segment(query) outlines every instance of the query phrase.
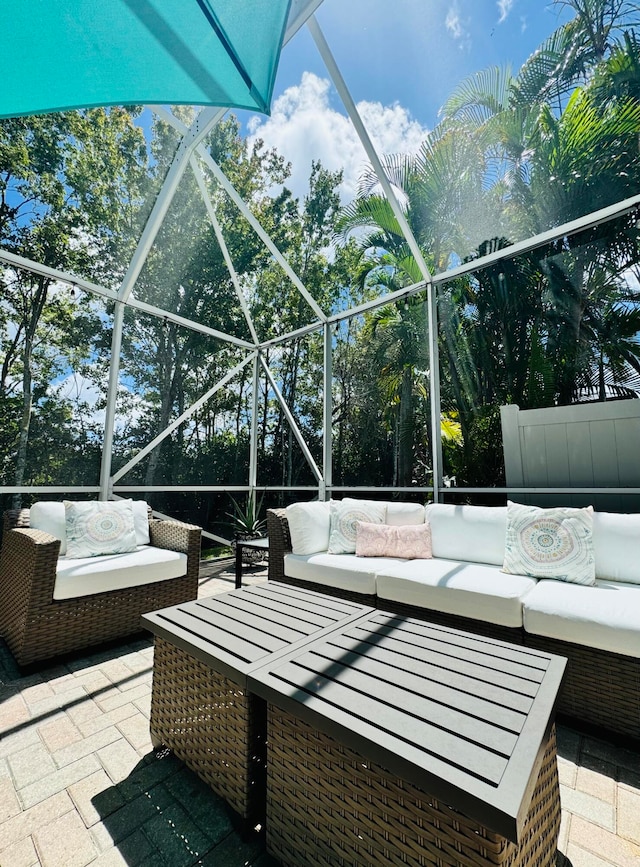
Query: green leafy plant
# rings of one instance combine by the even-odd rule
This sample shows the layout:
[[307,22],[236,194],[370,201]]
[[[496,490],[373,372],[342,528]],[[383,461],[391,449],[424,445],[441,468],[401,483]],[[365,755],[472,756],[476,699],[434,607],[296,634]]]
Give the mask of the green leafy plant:
[[255,538],[264,534],[266,529],[266,523],[265,519],[260,517],[264,496],[263,494],[257,503],[255,492],[248,495],[245,503],[241,504],[232,497],[233,508],[233,512],[226,513],[232,520],[235,535],[244,538]]

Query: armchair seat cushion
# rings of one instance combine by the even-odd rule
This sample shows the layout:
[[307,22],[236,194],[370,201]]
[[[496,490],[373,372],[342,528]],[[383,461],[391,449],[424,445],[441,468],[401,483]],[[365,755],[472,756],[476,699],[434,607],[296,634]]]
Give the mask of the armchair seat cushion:
[[524,601],[524,624],[526,632],[532,634],[590,647],[614,653],[640,658],[640,585],[613,581],[597,580],[595,586],[584,586],[542,579]]
[[58,558],[53,600],[69,599],[171,579],[185,575],[187,571],[187,555],[181,553],[148,545],[138,546],[134,552],[73,559],[65,557]]

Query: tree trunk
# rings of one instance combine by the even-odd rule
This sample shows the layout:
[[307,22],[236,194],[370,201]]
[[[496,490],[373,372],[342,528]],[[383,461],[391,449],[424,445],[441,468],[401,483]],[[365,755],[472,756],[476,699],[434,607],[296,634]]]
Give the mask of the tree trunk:
[[[23,361],[22,392],[22,415],[20,424],[16,454],[14,483],[17,487],[23,485],[25,475],[30,425],[33,408],[32,364],[35,335],[39,321],[47,299],[49,281],[43,277],[38,277],[36,283],[35,291],[29,305],[25,305],[25,316],[24,329],[25,335]],[[12,496],[11,504],[12,508],[20,508],[22,504],[22,496],[19,492]]]
[[402,487],[411,485],[413,473],[414,423],[413,414],[413,372],[410,365],[406,365],[403,370],[400,396],[399,413],[398,450],[398,485]]

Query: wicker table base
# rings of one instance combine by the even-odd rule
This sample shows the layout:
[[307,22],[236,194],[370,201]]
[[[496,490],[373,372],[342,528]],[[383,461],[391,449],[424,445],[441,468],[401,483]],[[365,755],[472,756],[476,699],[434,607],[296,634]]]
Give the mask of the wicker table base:
[[268,712],[267,850],[286,867],[297,867],[301,864],[326,865],[330,867],[403,865],[449,867],[550,867],[555,863],[560,821],[560,805],[554,728],[551,733],[519,844],[514,843],[490,831],[412,785],[389,775],[385,770],[297,718],[269,704]]
[[248,828],[265,821],[266,702],[247,689],[247,677],[255,669],[293,649],[299,648],[371,613],[373,609],[271,582],[237,590],[212,598],[190,602],[145,615],[141,622],[155,634],[155,643],[150,728],[154,747],[165,745],[227,802]]
[[150,726],[153,746],[165,745],[227,802],[244,821],[250,824],[264,817],[265,723],[265,706],[263,701],[247,693],[242,687],[212,669],[185,651],[156,636],[154,651],[153,683]]

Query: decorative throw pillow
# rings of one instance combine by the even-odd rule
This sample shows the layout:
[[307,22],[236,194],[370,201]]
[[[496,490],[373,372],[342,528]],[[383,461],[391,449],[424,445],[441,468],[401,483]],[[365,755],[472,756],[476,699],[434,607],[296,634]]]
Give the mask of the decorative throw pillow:
[[330,533],[328,553],[334,554],[347,553],[355,553],[356,547],[356,522],[361,521],[365,522],[382,524],[386,516],[386,504],[373,501],[346,498],[340,501],[330,501]]
[[356,525],[356,555],[364,557],[394,557],[408,559],[432,559],[431,536],[431,526],[427,523],[408,525],[396,526],[358,521]]
[[541,578],[551,578],[584,585],[593,585],[595,581],[595,564],[593,540],[593,508],[541,508],[508,502],[507,513],[507,523],[503,572]]
[[127,553],[136,549],[136,536],[131,499],[114,502],[78,502],[64,501],[67,544],[67,557],[72,558],[82,558],[110,554]]

